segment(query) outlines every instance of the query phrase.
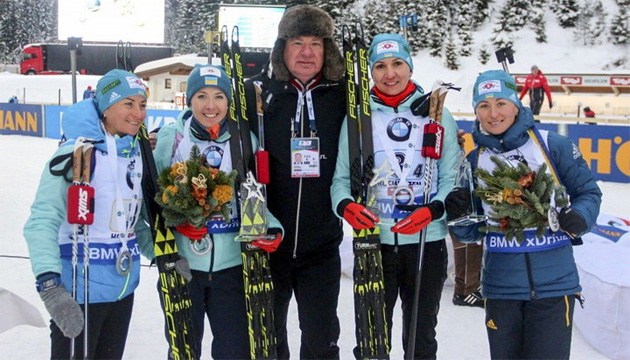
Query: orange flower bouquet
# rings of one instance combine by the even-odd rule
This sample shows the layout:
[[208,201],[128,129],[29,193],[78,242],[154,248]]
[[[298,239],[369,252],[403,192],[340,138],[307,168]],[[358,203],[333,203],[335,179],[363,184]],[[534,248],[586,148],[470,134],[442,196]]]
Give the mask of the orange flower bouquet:
[[212,217],[220,214],[227,222],[230,218],[230,202],[234,196],[234,186],[236,175],[236,170],[228,173],[206,166],[205,159],[201,156],[198,146],[193,146],[190,158],[183,162],[174,163],[171,167],[163,170],[158,179],[159,190],[156,196],[156,201],[161,207],[166,226],[176,226],[188,223],[197,228],[204,227],[207,221]]

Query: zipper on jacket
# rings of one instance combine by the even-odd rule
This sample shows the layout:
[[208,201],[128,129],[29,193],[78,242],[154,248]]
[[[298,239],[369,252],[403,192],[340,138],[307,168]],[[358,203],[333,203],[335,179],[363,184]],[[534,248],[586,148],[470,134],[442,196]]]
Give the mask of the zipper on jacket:
[[536,300],[537,298],[537,293],[535,289],[534,284],[533,278],[531,270],[531,265],[530,258],[528,253],[525,253],[525,259],[528,278],[529,285],[530,289],[530,300]]
[[215,250],[213,234],[209,233],[209,238],[210,246],[212,246],[211,250],[211,254],[209,270],[208,275],[208,281],[212,281],[213,273],[213,267],[215,256]]
[[[292,258],[295,259],[297,258],[297,250],[299,234],[299,226],[300,216],[301,202],[303,178],[301,176],[299,179],[298,193],[298,197],[297,201],[296,208],[294,243]],[[304,134],[304,113],[302,108],[300,114],[300,124],[299,135],[301,138]],[[307,91],[311,91],[309,90],[303,91],[298,89],[298,97],[297,104],[299,105],[301,101],[300,100],[301,97],[305,97]],[[292,133],[292,136],[295,136],[295,133]]]
[[[399,246],[398,239],[398,233],[394,233],[394,253],[397,254],[398,254],[398,244]],[[397,222],[397,219],[394,221]]]
[[[297,258],[297,250],[299,234],[299,227],[301,204],[302,188],[303,182],[303,178],[299,177],[299,186],[297,203],[296,210],[296,219],[293,251],[292,255],[293,259]],[[306,97],[306,92],[310,91],[311,92],[315,90],[320,87],[325,88],[338,85],[338,83],[330,84],[331,83],[322,84],[321,82],[309,89],[305,88],[301,90],[294,86],[289,84],[297,91],[298,95],[298,99],[297,103],[299,104],[299,97]],[[300,137],[304,137],[304,111],[301,112],[300,127]],[[306,104],[306,101],[303,103]]]

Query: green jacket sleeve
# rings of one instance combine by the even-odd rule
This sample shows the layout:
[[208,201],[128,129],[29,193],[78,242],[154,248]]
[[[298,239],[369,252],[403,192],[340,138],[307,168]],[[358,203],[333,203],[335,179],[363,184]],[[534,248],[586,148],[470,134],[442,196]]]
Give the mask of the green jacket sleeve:
[[[60,226],[65,221],[67,210],[67,190],[70,183],[62,176],[55,176],[49,171],[50,160],[43,170],[35,197],[31,207],[31,213],[23,229],[23,235],[26,240],[31,261],[32,270],[35,276],[48,272],[61,273],[62,267],[58,239]],[[53,158],[73,152],[71,146],[63,146],[56,151]]]

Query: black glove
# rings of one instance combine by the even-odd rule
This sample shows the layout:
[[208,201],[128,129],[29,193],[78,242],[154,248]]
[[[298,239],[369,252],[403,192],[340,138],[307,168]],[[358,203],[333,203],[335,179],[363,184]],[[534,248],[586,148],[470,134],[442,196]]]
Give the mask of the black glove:
[[448,221],[459,218],[469,213],[471,208],[471,198],[470,193],[468,188],[459,187],[452,190],[448,195],[445,200],[445,205],[447,216]]
[[560,213],[558,218],[560,227],[565,232],[574,237],[582,234],[587,231],[587,226],[586,222],[582,216],[576,211],[570,208],[564,208]]

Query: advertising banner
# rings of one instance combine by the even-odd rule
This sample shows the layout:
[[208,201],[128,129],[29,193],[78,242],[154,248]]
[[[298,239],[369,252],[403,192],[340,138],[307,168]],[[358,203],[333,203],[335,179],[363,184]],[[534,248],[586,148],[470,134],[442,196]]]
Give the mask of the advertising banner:
[[[597,180],[624,183],[630,183],[630,126],[611,126],[578,124],[576,125],[568,125],[568,136],[578,148]],[[471,134],[475,121],[456,121],[459,128],[465,130],[465,151],[469,153],[475,146]],[[536,124],[537,129],[558,132],[558,124]]]
[[12,104],[8,103],[0,103],[0,134],[13,134],[34,136],[43,137],[43,125],[42,106],[40,105]]

